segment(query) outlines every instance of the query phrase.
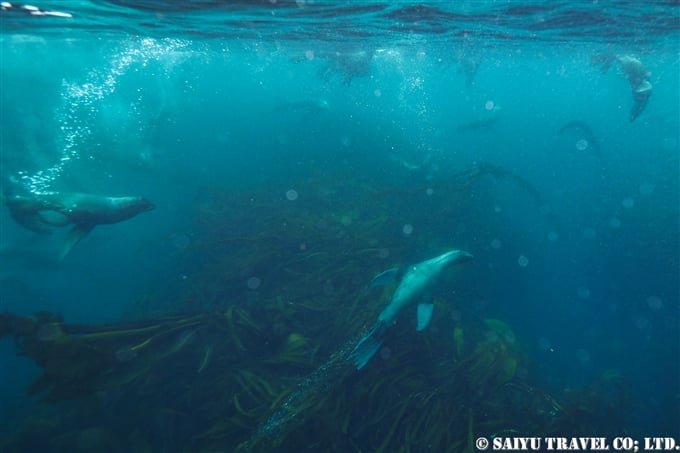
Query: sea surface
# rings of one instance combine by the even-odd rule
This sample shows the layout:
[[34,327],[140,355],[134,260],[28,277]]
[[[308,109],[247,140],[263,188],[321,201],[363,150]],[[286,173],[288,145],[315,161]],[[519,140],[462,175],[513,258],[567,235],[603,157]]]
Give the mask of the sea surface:
[[[0,214],[0,311],[11,321],[0,322],[0,451],[198,451],[202,450],[355,451],[462,451],[466,437],[573,435],[666,436],[680,440],[680,4],[676,1],[388,1],[256,0],[249,1],[55,0],[28,5],[3,2],[0,6],[0,176],[4,202]],[[467,250],[475,258],[448,271],[421,297],[435,302],[432,326],[415,332],[415,306],[404,309],[391,338],[363,370],[338,370],[350,344],[363,336],[393,293],[367,287],[376,274],[391,267],[405,268],[453,249]],[[535,417],[575,417],[573,426],[607,426],[611,431],[563,430],[547,420],[521,428],[502,409],[508,400],[461,401],[436,370],[445,360],[460,373],[471,372],[491,334],[504,337],[494,354],[514,350],[488,388],[523,387],[531,398],[557,401],[551,416],[534,411]],[[155,209],[116,223],[96,226],[65,253],[71,225],[47,224],[48,233],[32,231],[16,217],[44,220],[50,206],[19,214],[10,210],[11,196],[39,197],[52,192],[144,197]],[[418,419],[403,418],[411,409],[393,406],[385,416],[362,419],[358,392],[400,370],[423,377],[410,393],[393,391],[392,401],[415,399],[430,412],[446,406],[470,432],[443,437],[417,437]],[[114,381],[77,372],[82,364],[108,354],[106,377],[145,359],[151,364]],[[128,348],[122,333],[133,322],[168,330]],[[263,371],[253,357],[264,357],[283,343],[288,349],[275,360],[294,367]],[[50,385],[36,389],[31,384],[50,369],[62,370]],[[565,408],[574,395],[582,397],[579,416]],[[239,316],[244,337],[236,340],[231,322]],[[62,339],[89,346],[69,349],[56,345]],[[265,390],[254,397],[244,375]],[[59,385],[76,375],[80,377],[67,393]],[[167,316],[186,316],[186,332]],[[38,327],[21,331],[18,320],[32,320]],[[121,420],[152,420],[133,429]],[[243,390],[227,392],[232,374]],[[333,408],[338,425],[322,422]],[[472,377],[461,394],[476,394]],[[304,402],[330,394],[326,405]],[[327,436],[311,442],[307,429]],[[499,408],[497,418],[486,419],[490,407]],[[239,347],[234,355],[226,351],[229,340]],[[50,403],[49,388],[60,394]]]

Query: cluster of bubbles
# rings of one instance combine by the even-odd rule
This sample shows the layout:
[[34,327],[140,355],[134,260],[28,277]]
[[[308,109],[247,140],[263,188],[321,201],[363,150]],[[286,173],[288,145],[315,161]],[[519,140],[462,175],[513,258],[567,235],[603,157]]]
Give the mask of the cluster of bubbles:
[[187,46],[188,42],[176,39],[155,40],[149,37],[134,41],[129,41],[124,48],[114,54],[108,67],[92,69],[88,72],[85,83],[75,83],[64,80],[62,84],[63,89],[62,98],[63,104],[57,112],[56,117],[62,137],[61,155],[57,162],[47,168],[31,174],[20,172],[20,177],[31,191],[37,193],[46,191],[51,185],[64,171],[68,163],[80,157],[79,153],[82,144],[93,133],[87,121],[97,112],[99,103],[116,91],[119,79],[135,64],[146,66],[149,61],[157,61],[167,57]]

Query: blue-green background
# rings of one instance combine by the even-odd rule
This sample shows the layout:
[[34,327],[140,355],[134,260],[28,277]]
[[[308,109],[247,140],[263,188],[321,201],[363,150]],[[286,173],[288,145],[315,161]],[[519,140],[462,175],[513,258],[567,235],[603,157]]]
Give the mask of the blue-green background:
[[[490,182],[478,200],[466,200],[467,211],[441,220],[451,234],[441,241],[471,251],[476,258],[460,284],[479,296],[459,303],[478,304],[487,316],[507,319],[535,363],[534,372],[552,389],[582,385],[608,369],[617,369],[631,381],[635,402],[633,427],[638,435],[680,435],[680,341],[678,179],[680,78],[677,28],[653,30],[649,17],[677,24],[678,4],[641,3],[632,10],[611,13],[621,34],[604,38],[593,24],[568,23],[571,38],[548,27],[525,32],[555,12],[549,6],[515,20],[526,25],[522,32],[505,29],[505,38],[488,38],[497,27],[495,6],[477,2],[479,20],[456,26],[470,34],[435,32],[448,15],[435,24],[393,18],[395,31],[389,32],[389,17],[357,12],[345,26],[339,13],[318,30],[313,7],[300,4],[296,21],[279,18],[275,23],[214,31],[218,20],[206,21],[206,37],[201,34],[202,17],[214,18],[223,11],[142,13],[109,17],[107,8],[79,11],[65,2],[74,19],[28,18],[3,12],[0,42],[0,162],[2,175],[46,189],[143,196],[155,202],[156,210],[120,224],[96,228],[62,263],[56,259],[60,235],[38,236],[15,225],[6,209],[0,210],[0,310],[20,314],[42,311],[60,312],[70,322],[100,323],[140,316],[139,298],[146,293],[157,296],[148,316],[172,310],[198,262],[184,260],[182,251],[195,242],[196,206],[213,190],[256,192],[274,183],[292,188],[307,176],[347,168],[387,189],[409,189],[444,180],[478,162],[490,162],[523,177],[539,190],[544,203],[540,206],[512,181]],[[10,421],[35,409],[24,391],[38,371],[27,358],[16,358],[11,341],[0,340],[0,420]],[[614,65],[606,74],[590,62],[593,54],[630,53],[641,59],[651,74],[653,93],[644,113],[630,123],[631,88],[624,74]],[[578,133],[556,133],[570,120],[587,121],[598,140],[601,154],[577,149]],[[334,55],[369,51],[370,70],[348,75]],[[489,102],[501,107],[496,125],[467,133],[457,126],[484,117]],[[469,56],[481,62],[472,84],[467,84],[460,61]],[[421,233],[405,202],[404,210],[389,214]],[[171,25],[159,31],[143,24],[154,19]],[[412,250],[413,260],[429,258],[433,251]],[[324,104],[319,110],[293,107],[298,102]],[[328,35],[328,30],[353,29],[367,33]],[[582,8],[599,17],[603,10],[587,5]],[[456,9],[442,2],[441,10]]]

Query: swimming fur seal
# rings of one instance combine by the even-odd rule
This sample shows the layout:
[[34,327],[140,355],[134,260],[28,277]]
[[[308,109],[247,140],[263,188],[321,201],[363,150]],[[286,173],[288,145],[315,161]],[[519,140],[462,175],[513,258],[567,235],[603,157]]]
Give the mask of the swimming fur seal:
[[652,90],[652,86],[649,80],[651,74],[640,60],[630,55],[608,55],[597,55],[591,60],[595,64],[602,64],[602,72],[607,72],[612,63],[616,61],[627,77],[631,86],[634,103],[630,110],[629,119],[631,122],[635,120],[645,108],[651,95]]
[[380,313],[377,320],[368,334],[361,339],[351,353],[351,357],[358,369],[363,368],[379,349],[383,341],[384,336],[387,331],[396,321],[403,309],[410,306],[417,305],[417,332],[425,329],[431,320],[433,304],[428,301],[418,302],[434,284],[442,270],[452,264],[465,262],[470,260],[474,257],[468,252],[458,250],[452,250],[434,258],[410,266],[399,280],[400,271],[396,268],[390,269],[379,274],[371,281],[369,288],[399,282],[390,302]]
[[57,228],[69,225],[74,225],[68,234],[67,239],[60,255],[60,259],[64,258],[78,242],[84,238],[96,225],[117,223],[131,218],[140,213],[154,209],[154,205],[142,197],[132,196],[112,197],[81,193],[58,192],[52,191],[35,193],[29,192],[20,194],[14,193],[9,193],[6,189],[3,193],[3,200],[9,209],[12,217],[17,223],[33,231],[41,233],[48,233]]

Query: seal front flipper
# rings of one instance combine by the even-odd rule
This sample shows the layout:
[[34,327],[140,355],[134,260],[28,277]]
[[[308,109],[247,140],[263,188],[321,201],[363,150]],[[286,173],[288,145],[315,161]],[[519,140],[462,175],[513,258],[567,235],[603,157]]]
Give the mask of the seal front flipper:
[[425,329],[429,324],[431,320],[434,306],[432,303],[422,303],[417,306],[417,326],[416,330],[419,332]]
[[369,284],[369,288],[390,285],[394,284],[398,281],[399,275],[399,269],[395,267],[382,272],[374,277]]
[[95,225],[93,224],[76,224],[67,234],[65,242],[63,247],[61,251],[59,259],[62,260],[69,254],[73,247],[77,244],[86,236],[91,232]]
[[652,91],[652,86],[650,82],[645,79],[640,85],[633,90],[633,99],[634,103],[630,110],[629,119],[631,122],[635,120],[645,108],[647,104]]

